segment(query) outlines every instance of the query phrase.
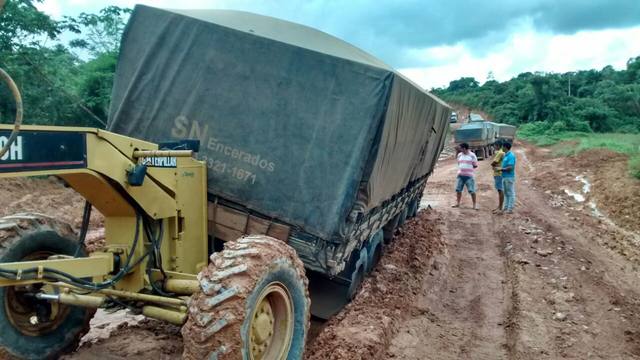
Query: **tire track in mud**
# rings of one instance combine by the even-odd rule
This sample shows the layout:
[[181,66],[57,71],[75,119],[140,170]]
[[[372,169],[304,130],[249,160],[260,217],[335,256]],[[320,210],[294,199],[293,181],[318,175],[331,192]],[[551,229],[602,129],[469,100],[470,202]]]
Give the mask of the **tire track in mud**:
[[[499,231],[498,235],[504,256],[506,257],[504,262],[505,284],[505,319],[506,357],[509,359],[517,359],[516,350],[518,336],[518,332],[520,328],[518,321],[520,310],[520,300],[518,291],[519,285],[518,278],[515,272],[517,264],[507,255],[510,244],[510,237],[503,231]],[[496,227],[496,222],[494,221],[494,227]]]
[[399,325],[398,335],[393,339],[387,354],[387,358],[410,359],[473,359],[477,358],[498,359],[510,358],[509,347],[509,332],[514,327],[507,324],[511,305],[511,282],[508,275],[509,268],[504,258],[502,242],[497,235],[495,222],[489,210],[493,204],[486,194],[492,188],[485,185],[488,181],[487,175],[480,174],[479,199],[481,211],[470,209],[468,195],[464,193],[463,206],[459,209],[449,208],[454,199],[453,182],[455,178],[455,161],[448,160],[441,163],[438,170],[430,180],[424,199],[440,213],[446,224],[443,233],[446,249],[437,273],[425,277],[421,294],[418,303],[427,310],[425,314],[407,320]]

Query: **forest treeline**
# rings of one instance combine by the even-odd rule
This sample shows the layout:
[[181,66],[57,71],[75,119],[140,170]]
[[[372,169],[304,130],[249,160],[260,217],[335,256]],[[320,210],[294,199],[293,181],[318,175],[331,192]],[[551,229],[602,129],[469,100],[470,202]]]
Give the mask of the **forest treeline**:
[[584,70],[560,74],[556,73],[525,72],[507,81],[501,82],[490,80],[481,85],[472,77],[464,77],[450,82],[447,88],[433,89],[432,91],[447,101],[482,110],[492,116],[495,121],[516,125],[531,124],[525,127],[540,133],[559,133],[564,131],[640,133],[640,56],[628,60],[624,70],[616,70],[611,66],[607,66],[600,70]]

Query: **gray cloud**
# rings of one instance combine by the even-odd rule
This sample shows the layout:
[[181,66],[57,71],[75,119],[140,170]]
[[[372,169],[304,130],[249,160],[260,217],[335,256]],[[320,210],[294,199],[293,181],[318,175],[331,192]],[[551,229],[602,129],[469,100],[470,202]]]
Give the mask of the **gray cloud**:
[[450,45],[463,42],[473,50],[488,51],[487,43],[497,43],[507,38],[524,20],[530,20],[536,29],[559,34],[570,34],[583,30],[598,30],[608,28],[622,28],[640,24],[640,0],[513,0],[491,1],[454,0],[444,1],[387,0],[369,1],[360,0],[348,1],[315,0],[304,2],[293,0],[259,2],[247,0],[234,0],[225,7],[257,12],[309,25],[346,40],[374,54],[395,67],[419,66],[418,60],[408,55],[407,50],[442,45]]
[[620,0],[616,1],[608,0],[592,0],[586,1],[576,0],[572,0],[558,4],[552,1],[544,2],[538,6],[534,16],[536,26],[543,29],[548,29],[554,32],[566,34],[574,33],[581,30],[598,30],[610,28],[622,28],[640,24],[640,1],[634,0]]

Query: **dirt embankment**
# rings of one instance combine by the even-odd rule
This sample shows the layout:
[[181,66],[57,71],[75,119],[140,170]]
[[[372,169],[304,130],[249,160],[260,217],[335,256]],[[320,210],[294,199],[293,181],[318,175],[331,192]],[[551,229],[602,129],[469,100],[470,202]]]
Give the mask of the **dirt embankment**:
[[[65,186],[63,181],[55,177],[43,177],[41,178],[14,178],[0,179],[0,195],[3,200],[3,206],[0,210],[0,217],[26,212],[32,212],[47,215],[70,224],[77,231],[81,228],[85,199],[70,188]],[[104,242],[104,218],[94,207],[92,214],[86,240],[88,250],[92,251],[103,246]]]
[[549,205],[564,210],[566,215],[598,235],[598,243],[615,251],[624,256],[636,266],[640,268],[640,200],[640,181],[629,176],[627,168],[627,157],[605,149],[592,149],[570,157],[554,157],[551,149],[541,149],[530,147],[530,153],[536,164],[535,174],[532,178],[534,183],[545,191]]
[[[632,240],[638,234],[624,229],[624,223],[615,221],[601,200],[620,190],[605,184],[632,181],[625,171],[615,172],[621,159],[605,151],[597,150],[566,158],[554,158],[545,150],[526,146],[516,151],[520,159],[524,160],[521,178],[527,187],[519,187],[520,210],[509,225],[498,232],[506,253],[507,266],[513,297],[512,317],[513,331],[511,353],[515,358],[631,359],[640,357],[640,337],[637,330],[640,325],[639,281],[637,277],[637,246],[632,246]],[[623,200],[613,207],[619,208],[629,206]]]
[[[68,223],[73,227],[77,229],[81,226],[84,203],[84,199],[72,189],[64,186],[63,182],[55,177],[48,177],[44,178],[18,178],[0,179],[0,191],[3,201],[3,206],[0,210],[0,216],[6,216],[22,212],[35,212],[51,216]],[[96,228],[103,226],[103,217],[95,210],[91,219],[91,226]]]
[[[541,186],[557,192],[559,185],[576,193],[582,193],[585,199],[580,202],[588,204],[591,200],[618,225],[630,231],[640,232],[640,194],[640,180],[633,178],[628,174],[627,163],[628,157],[624,155],[605,149],[593,149],[568,157],[554,157],[551,149],[539,149],[532,153],[542,169],[533,177]],[[585,192],[585,183],[581,179],[589,183]]]
[[442,221],[437,212],[424,210],[414,219],[408,222],[386,252],[380,263],[363,285],[355,300],[328,322],[317,338],[309,345],[306,358],[310,360],[318,360],[333,359],[337,360],[378,359],[383,358],[390,341],[396,333],[400,322],[426,310],[415,305],[422,286],[423,280],[434,264],[434,254],[440,253],[442,249],[441,225]]

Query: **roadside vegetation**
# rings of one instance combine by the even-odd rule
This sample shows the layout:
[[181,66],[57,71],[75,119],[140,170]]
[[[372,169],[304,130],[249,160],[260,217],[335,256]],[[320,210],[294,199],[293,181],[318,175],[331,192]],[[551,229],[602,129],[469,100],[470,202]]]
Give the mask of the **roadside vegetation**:
[[[83,13],[76,17],[65,17],[58,21],[37,10],[34,4],[44,0],[9,0],[4,2],[4,7],[0,9],[0,66],[10,74],[22,92],[26,124],[93,126],[98,127],[106,126],[111,91],[118,53],[121,35],[131,10],[112,6],[107,7],[95,14]],[[0,84],[0,123],[13,122],[15,107],[12,97],[4,84]]]
[[611,66],[607,66],[600,70],[585,70],[560,74],[553,73],[527,72],[504,82],[488,80],[481,87],[478,81],[471,77],[465,77],[451,82],[447,88],[433,89],[433,92],[449,102],[462,104],[471,108],[480,109],[491,116],[495,121],[516,125],[538,122],[546,122],[557,131],[603,132],[640,133],[640,56],[628,60],[624,70],[616,70]]
[[490,79],[482,85],[473,77],[465,77],[452,81],[447,88],[432,89],[433,92],[447,101],[483,111],[494,121],[519,126],[518,136],[540,146],[554,145],[557,155],[569,155],[593,148],[605,148],[629,156],[629,170],[632,176],[640,179],[640,56],[628,60],[624,70],[615,70],[611,65],[599,70],[584,70],[559,74],[555,73],[529,72],[523,73],[505,82],[498,82]]

